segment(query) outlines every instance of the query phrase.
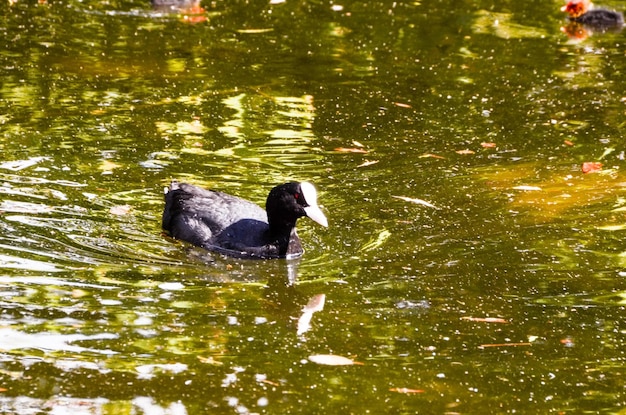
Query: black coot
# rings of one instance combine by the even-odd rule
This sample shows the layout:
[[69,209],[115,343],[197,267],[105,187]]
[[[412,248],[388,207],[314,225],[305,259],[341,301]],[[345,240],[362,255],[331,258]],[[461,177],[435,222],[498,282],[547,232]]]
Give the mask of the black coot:
[[261,258],[294,258],[302,255],[303,250],[295,228],[297,219],[306,216],[323,226],[328,227],[327,219],[317,205],[317,196],[314,186],[307,182],[291,182],[274,187],[267,197],[266,210],[247,200],[217,191],[203,189],[189,184],[174,182],[166,191],[162,227],[171,236],[208,250],[238,257]]

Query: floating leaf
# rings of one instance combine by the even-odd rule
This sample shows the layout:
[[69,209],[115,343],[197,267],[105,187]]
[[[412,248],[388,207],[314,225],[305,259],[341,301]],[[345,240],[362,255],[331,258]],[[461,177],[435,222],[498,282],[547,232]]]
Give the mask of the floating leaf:
[[388,230],[384,229],[379,233],[379,234],[376,239],[369,242],[364,245],[363,246],[360,250],[363,251],[367,251],[372,250],[382,245],[391,234]]
[[401,388],[390,388],[389,390],[390,392],[394,392],[406,394],[413,394],[424,393],[425,391],[421,389]]
[[335,148],[334,151],[342,153],[350,153],[367,154],[368,152],[369,151],[359,148],[350,148],[338,147],[340,148]]
[[201,356],[197,356],[198,360],[202,363],[214,365],[219,366],[223,365],[223,363],[216,360],[215,360],[213,356],[205,357]]
[[266,28],[264,29],[241,29],[237,30],[238,33],[245,34],[258,34],[271,32],[275,29],[270,28]]
[[598,228],[599,230],[612,231],[621,231],[625,229],[626,229],[626,224],[622,224],[618,225],[611,225],[599,226]]
[[405,197],[406,196],[392,196],[392,197],[403,200],[408,202],[422,205],[428,207],[436,209],[440,209],[431,203],[421,199]]
[[475,322],[499,323],[509,323],[509,321],[501,318],[488,317],[484,318],[474,317],[463,317],[460,319]]
[[615,148],[611,147],[607,147],[609,148],[606,148],[602,155],[601,154],[600,159],[602,159],[604,158],[615,151]]
[[521,186],[517,186],[513,187],[514,190],[533,191],[540,191],[543,189],[541,188],[536,186],[520,185]]
[[412,106],[408,104],[397,102],[393,102],[394,105],[398,107],[405,108],[412,108]]
[[202,23],[207,21],[206,12],[202,7],[198,6],[193,6],[183,10],[182,21],[188,23]]
[[159,283],[158,287],[163,290],[181,290],[185,288],[184,284],[183,284],[179,282],[165,282],[160,284]]
[[418,157],[421,158],[432,158],[441,159],[445,159],[445,157],[434,154],[428,153],[427,153],[422,155]]
[[494,148],[496,147],[496,143],[492,142],[482,142],[481,145],[484,148]]
[[586,173],[590,173],[597,172],[602,170],[602,163],[598,162],[584,162],[582,165],[582,172],[586,174]]
[[360,167],[366,167],[375,164],[379,162],[378,160],[373,160],[371,161],[366,161],[357,166],[357,168]]
[[318,355],[312,355],[307,358],[312,362],[323,365],[337,366],[352,365],[364,365],[360,362],[356,362],[351,359],[342,356],[329,354],[320,354]]
[[475,151],[467,149],[462,149],[464,150],[457,150],[456,153],[459,154],[464,155],[468,155],[475,154]]

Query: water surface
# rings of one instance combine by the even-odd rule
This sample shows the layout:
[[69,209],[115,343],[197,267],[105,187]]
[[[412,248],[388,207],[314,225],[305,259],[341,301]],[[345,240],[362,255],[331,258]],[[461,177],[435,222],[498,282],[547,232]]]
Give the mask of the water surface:
[[[202,11],[166,13],[140,1],[81,2],[65,1],[0,3],[0,302],[0,409],[5,412],[26,413],[440,413],[619,413],[626,402],[623,386],[626,288],[623,235],[625,227],[624,129],[626,70],[623,33],[587,33],[586,38],[570,38],[559,29],[567,24],[556,3],[500,2],[265,2],[205,3]],[[237,194],[261,204],[273,185],[290,180],[313,181],[330,223],[328,230],[302,219],[298,229],[307,253],[298,261],[245,261],[212,255],[161,235],[162,191],[172,178]],[[319,365],[318,354],[348,358],[355,364],[338,366],[338,358]],[[601,171],[584,174],[585,162],[601,162]],[[324,307],[305,307],[323,295]]]

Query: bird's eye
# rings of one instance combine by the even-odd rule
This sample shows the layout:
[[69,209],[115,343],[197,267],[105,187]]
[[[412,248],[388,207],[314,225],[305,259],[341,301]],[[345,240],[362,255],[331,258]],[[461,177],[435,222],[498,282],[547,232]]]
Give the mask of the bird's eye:
[[297,192],[295,195],[294,193],[294,198],[297,199],[299,199],[299,195]]

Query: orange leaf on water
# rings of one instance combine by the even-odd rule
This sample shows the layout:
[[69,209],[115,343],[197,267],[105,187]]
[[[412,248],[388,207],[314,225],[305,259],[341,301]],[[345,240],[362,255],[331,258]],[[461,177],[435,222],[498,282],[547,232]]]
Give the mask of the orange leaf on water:
[[189,23],[202,23],[207,21],[206,12],[202,7],[197,6],[193,6],[183,11],[184,13],[182,21]]
[[457,154],[466,155],[476,154],[475,153],[475,151],[467,149],[463,149],[465,150],[460,150],[456,151]]
[[484,318],[472,317],[463,317],[460,319],[464,320],[476,322],[498,323],[508,323],[510,322],[506,320],[501,318],[488,317]]
[[400,388],[390,388],[389,390],[390,392],[394,392],[408,394],[413,394],[424,393],[425,391],[421,389]]
[[496,147],[496,143],[492,142],[482,142],[481,145],[484,148],[494,148]]
[[582,165],[582,172],[586,174],[586,173],[590,173],[597,172],[602,170],[602,163],[598,162],[584,162]]
[[397,102],[393,102],[393,104],[399,107],[404,108],[412,108],[411,105],[403,103]]

